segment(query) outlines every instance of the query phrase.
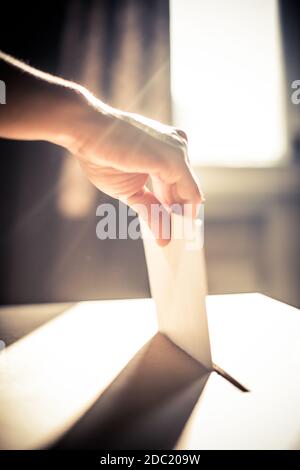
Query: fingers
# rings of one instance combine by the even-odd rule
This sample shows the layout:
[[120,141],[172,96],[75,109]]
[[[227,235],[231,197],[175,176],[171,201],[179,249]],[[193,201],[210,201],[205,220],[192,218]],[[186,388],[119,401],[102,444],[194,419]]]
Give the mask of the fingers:
[[199,205],[204,202],[204,195],[197,181],[196,175],[192,169],[187,162],[184,162],[182,168],[179,168],[180,174],[181,175],[177,183],[172,187],[174,196],[174,201],[184,206],[184,215],[192,216],[194,219],[198,213]]
[[[177,204],[191,206],[189,212],[194,218],[197,214],[199,205],[205,200],[203,192],[201,190],[196,177],[185,156],[185,150],[179,147],[178,149],[172,149],[168,152],[164,152],[161,158],[161,165],[159,177],[165,188],[169,188],[166,192],[168,193],[168,205]],[[160,184],[155,182],[153,187],[158,188]],[[159,192],[153,191],[159,195]]]
[[137,193],[127,198],[126,202],[131,208],[137,212],[139,216],[145,220],[156,239],[158,245],[165,246],[171,241],[171,221],[169,213],[151,191],[144,187]]
[[[170,206],[174,204],[190,205],[188,214],[196,217],[199,204],[204,201],[204,195],[200,188],[195,175],[187,159],[187,149],[186,145],[178,145],[173,146],[168,143],[156,140],[151,142],[151,145],[146,148],[144,152],[141,152],[135,160],[135,171],[146,173],[150,175],[154,185],[154,194],[158,200]],[[163,187],[163,194],[160,192]]]

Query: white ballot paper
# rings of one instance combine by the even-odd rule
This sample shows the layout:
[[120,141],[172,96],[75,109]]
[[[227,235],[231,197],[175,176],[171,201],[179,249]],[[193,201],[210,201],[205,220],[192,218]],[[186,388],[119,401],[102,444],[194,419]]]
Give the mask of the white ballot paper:
[[[156,304],[159,330],[171,339],[174,343],[208,368],[212,369],[212,363],[205,305],[206,284],[202,243],[199,243],[198,235],[204,228],[197,225],[197,220],[193,221],[192,231],[194,238],[183,235],[171,240],[168,246],[161,248],[156,243],[147,226],[141,221],[151,293]],[[157,139],[168,143],[172,146],[179,147],[186,153],[187,149],[183,142],[174,136],[174,128],[135,114],[122,112],[119,117]],[[176,231],[180,232],[186,218],[175,214],[172,217],[172,235]]]
[[[205,266],[203,252],[203,219],[190,220],[180,215],[172,214],[172,241],[165,247],[159,247],[149,229],[142,220],[141,224],[151,293],[156,305],[159,331],[164,334],[179,347],[209,369],[213,368],[212,361],[205,303],[206,285]],[[188,224],[188,230],[182,228],[184,224]]]

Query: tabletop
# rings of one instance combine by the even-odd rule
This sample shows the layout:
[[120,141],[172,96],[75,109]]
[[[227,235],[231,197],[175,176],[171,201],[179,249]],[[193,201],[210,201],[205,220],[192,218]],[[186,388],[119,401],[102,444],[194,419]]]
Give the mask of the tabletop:
[[151,299],[82,302],[73,304],[51,304],[4,307],[0,309],[0,338],[6,346],[0,354],[0,449],[68,448],[123,449],[260,449],[300,449],[300,315],[297,309],[259,294],[207,296],[207,308],[213,361],[249,389],[245,394],[215,373],[210,371],[190,357],[157,331],[155,308]]

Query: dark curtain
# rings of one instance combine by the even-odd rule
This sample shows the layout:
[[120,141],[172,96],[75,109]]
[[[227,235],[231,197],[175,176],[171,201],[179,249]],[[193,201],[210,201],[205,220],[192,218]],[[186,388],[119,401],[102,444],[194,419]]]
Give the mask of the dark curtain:
[[[109,240],[101,241],[96,238],[96,206],[110,198],[94,189],[81,174],[75,160],[59,148],[43,142],[17,142],[0,140],[1,169],[0,202],[1,223],[0,242],[1,269],[0,302],[6,304],[112,298],[143,297],[149,295],[149,291],[142,242],[129,240]],[[102,99],[110,103],[170,123],[169,42],[169,13],[167,0],[101,0],[95,1],[75,0],[59,2],[30,2],[1,6],[0,49],[12,54],[39,68],[85,84]]]
[[[283,58],[285,69],[286,83],[291,84],[300,77],[300,56],[299,52],[300,36],[300,3],[291,1],[279,0],[279,7],[282,33],[283,49]],[[288,93],[286,103],[288,128],[291,141],[291,148],[293,159],[298,165],[300,161],[300,106],[295,106],[290,98],[290,93]]]

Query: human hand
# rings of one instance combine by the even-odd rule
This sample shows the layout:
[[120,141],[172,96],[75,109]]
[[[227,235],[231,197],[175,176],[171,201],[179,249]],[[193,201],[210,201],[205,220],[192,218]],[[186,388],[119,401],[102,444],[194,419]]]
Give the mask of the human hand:
[[[187,140],[184,133],[173,128],[131,113],[126,113],[108,106],[97,99],[85,88],[80,85],[45,73],[29,66],[6,54],[0,52],[0,63],[2,75],[9,84],[10,98],[0,114],[0,137],[28,140],[45,140],[62,146],[72,152],[78,159],[83,170],[92,183],[103,192],[126,203],[145,219],[154,233],[159,244],[166,245],[169,241],[163,230],[162,217],[157,210],[152,214],[152,207],[161,207],[170,225],[169,207],[175,204],[188,205],[195,217],[197,206],[204,199],[194,176],[187,157]],[[152,189],[147,189],[146,182],[150,176],[152,183]]]
[[[109,113],[102,113],[92,107],[90,112],[83,122],[71,149],[78,159],[82,169],[93,184],[103,192],[127,204],[146,220],[156,237],[158,244],[163,246],[169,243],[170,239],[163,231],[162,215],[158,216],[150,211],[155,203],[170,223],[170,207],[175,204],[190,204],[191,210],[190,214],[196,215],[198,205],[203,201],[203,196],[189,163],[187,155],[187,139],[184,132],[138,115],[111,109]],[[152,190],[145,186],[149,176],[152,182]]]

